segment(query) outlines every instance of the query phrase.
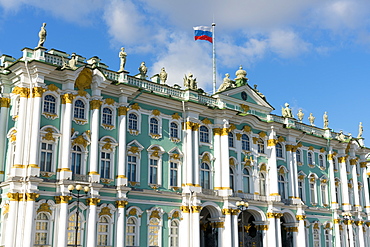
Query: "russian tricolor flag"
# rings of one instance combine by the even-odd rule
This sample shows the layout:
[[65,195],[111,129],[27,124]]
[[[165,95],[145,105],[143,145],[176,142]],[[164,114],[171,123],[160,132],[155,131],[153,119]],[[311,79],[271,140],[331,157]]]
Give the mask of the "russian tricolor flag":
[[213,42],[212,37],[212,29],[211,27],[203,26],[196,26],[198,27],[193,27],[195,34],[195,40],[204,40],[208,41],[212,43]]

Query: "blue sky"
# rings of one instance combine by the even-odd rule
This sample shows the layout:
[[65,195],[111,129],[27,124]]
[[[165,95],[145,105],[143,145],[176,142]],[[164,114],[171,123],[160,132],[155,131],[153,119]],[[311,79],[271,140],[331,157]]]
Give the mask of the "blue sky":
[[273,113],[281,115],[281,108],[287,101],[291,106],[295,115],[301,108],[305,114],[305,124],[311,111],[316,118],[315,124],[322,128],[324,111],[328,112],[330,128],[357,136],[359,122],[363,121],[365,142],[370,147],[370,112],[369,108],[370,70],[370,2],[361,0],[281,0],[277,1],[273,0],[202,0],[171,1],[165,0],[74,0],[54,1],[32,0],[0,0],[0,54],[6,54],[18,58],[22,55],[20,50],[25,47],[34,48],[37,44],[39,30],[43,22],[47,23],[47,39],[44,46],[49,49],[58,49],[70,54],[74,52],[87,58],[97,56],[113,70],[118,70],[119,66],[118,52],[123,45],[128,53],[126,68],[132,75],[137,74],[140,63],[145,60],[150,76],[159,72],[161,67],[165,67],[168,74],[168,84],[182,84],[184,75],[192,71],[202,89],[212,93],[212,45],[205,41],[194,41],[192,26],[209,25],[214,21],[216,25],[217,73],[218,87],[225,73],[229,73],[233,79],[235,72],[241,64],[247,72],[250,86],[257,84],[259,89],[276,109]]

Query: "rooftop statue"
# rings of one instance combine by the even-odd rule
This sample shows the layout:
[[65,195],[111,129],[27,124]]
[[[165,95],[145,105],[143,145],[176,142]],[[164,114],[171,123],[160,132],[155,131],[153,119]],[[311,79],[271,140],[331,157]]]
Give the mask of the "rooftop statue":
[[338,134],[336,138],[338,138],[336,139],[343,142],[346,141],[346,136],[344,135],[342,129],[339,134],[339,136]]
[[323,120],[324,124],[323,128],[326,129],[328,128],[328,122],[329,124],[327,112],[325,112],[323,116]]
[[35,48],[43,47],[44,43],[46,39],[47,33],[45,27],[46,27],[46,23],[43,23],[38,35],[39,35],[39,39],[38,46]]
[[235,74],[236,76],[235,80],[236,84],[236,88],[237,87],[245,85],[248,79],[249,78],[246,78],[247,73],[243,68],[241,65],[239,68],[239,70],[237,70]]
[[223,80],[223,83],[222,83],[217,91],[217,92],[221,92],[229,88],[234,88],[235,86],[233,81],[229,78],[231,76],[227,73],[226,72],[225,77]]
[[120,72],[124,71],[126,62],[127,53],[125,52],[125,48],[123,47],[121,47],[121,51],[119,52],[120,64],[120,68],[118,72]]
[[290,108],[289,109],[289,104],[287,103],[285,103],[285,108],[282,107],[282,116],[285,118],[293,118],[292,112]]
[[357,138],[362,138],[363,130],[362,122],[359,123],[359,128],[358,133],[359,131]]
[[264,99],[265,99],[264,93],[263,95],[257,88],[258,85],[256,84],[254,84],[254,91],[260,96]]
[[140,79],[146,79],[147,69],[146,65],[145,67],[145,62],[142,62],[139,68],[138,69],[140,73]]
[[314,124],[315,118],[312,114],[311,112],[310,115],[308,118],[309,122],[310,122],[311,126],[316,126]]
[[197,90],[197,83],[195,78],[193,78],[193,74],[191,73],[189,73],[187,77],[185,74],[184,81],[184,85],[187,89],[196,90]]
[[164,67],[162,67],[160,74],[159,72],[159,77],[162,84],[166,84],[165,83],[167,79],[167,75],[168,76],[167,72],[166,72]]
[[298,118],[301,123],[304,117],[304,112],[303,114],[302,109],[299,109],[299,111],[297,115]]
[[64,60],[63,58],[63,64],[62,69],[69,68],[75,70],[78,68],[77,65],[76,54],[74,53],[72,53],[71,58],[68,62],[67,64]]

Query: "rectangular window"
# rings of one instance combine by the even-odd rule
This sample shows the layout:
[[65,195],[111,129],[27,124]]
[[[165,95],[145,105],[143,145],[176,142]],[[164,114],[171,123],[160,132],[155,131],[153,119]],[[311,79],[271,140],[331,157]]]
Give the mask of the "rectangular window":
[[154,159],[150,159],[150,165],[149,170],[150,174],[149,181],[150,184],[158,184],[158,160]]
[[101,174],[101,178],[110,178],[110,170],[111,158],[111,153],[101,152]]
[[40,171],[42,171],[51,172],[52,170],[53,149],[53,145],[48,143],[41,143],[41,148],[40,167]]
[[304,197],[303,188],[303,181],[298,181],[298,188],[299,196],[303,202],[304,201],[305,201]]
[[170,186],[178,186],[178,182],[177,184],[178,178],[178,164],[174,162],[170,162]]
[[135,182],[136,180],[137,157],[135,156],[130,156],[129,154],[128,159],[128,168],[127,173],[128,177],[128,181]]

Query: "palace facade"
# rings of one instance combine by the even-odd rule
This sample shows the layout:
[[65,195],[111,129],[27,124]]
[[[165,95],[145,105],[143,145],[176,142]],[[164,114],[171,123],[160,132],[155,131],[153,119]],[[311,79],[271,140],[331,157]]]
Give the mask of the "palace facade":
[[[269,247],[370,246],[370,206],[367,156],[370,150],[365,147],[361,134],[356,138],[333,132],[328,126],[320,128],[290,116],[288,106],[284,110],[284,117],[272,114],[274,109],[257,89],[249,86],[243,68],[238,69],[236,82],[227,79],[222,91],[210,96],[197,89],[190,75],[187,79],[192,87],[183,89],[166,85],[164,77],[159,74],[148,80],[144,69],[135,77],[123,69],[119,72],[112,71],[97,57],[86,59],[79,55],[39,47],[34,49],[24,48],[22,57],[18,60],[6,55],[1,56],[0,79],[0,189],[1,194],[0,215],[0,246],[52,246],[59,247],[74,246],[76,239],[79,246],[98,247],[116,246],[206,247],[211,246],[235,247],[244,246]],[[78,203],[67,188],[70,184],[87,186],[90,190]],[[248,202],[248,207],[238,207],[240,201]]]

